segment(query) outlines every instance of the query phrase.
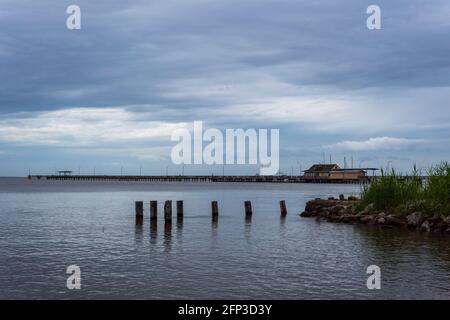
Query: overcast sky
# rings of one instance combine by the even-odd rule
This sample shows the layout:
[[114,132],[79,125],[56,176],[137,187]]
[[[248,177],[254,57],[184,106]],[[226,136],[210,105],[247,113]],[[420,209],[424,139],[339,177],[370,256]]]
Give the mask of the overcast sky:
[[[170,151],[174,143],[170,141],[170,134],[175,128],[191,127],[194,120],[201,120],[208,128],[280,128],[281,172],[294,173],[326,158],[343,165],[344,156],[356,166],[393,166],[405,171],[415,163],[421,168],[450,158],[450,2],[446,0],[196,0],[99,1],[75,0],[0,0],[0,175],[22,175],[66,169],[87,173],[112,174],[118,173],[137,174],[141,165],[145,174],[162,174],[169,167],[169,173],[181,173],[181,168],[170,163]],[[371,3],[381,6],[382,30],[367,30],[367,8]],[[66,7],[75,3],[81,7],[81,30],[68,30]],[[189,166],[185,173],[222,173],[222,168]],[[230,168],[228,173],[257,173],[256,167]]]

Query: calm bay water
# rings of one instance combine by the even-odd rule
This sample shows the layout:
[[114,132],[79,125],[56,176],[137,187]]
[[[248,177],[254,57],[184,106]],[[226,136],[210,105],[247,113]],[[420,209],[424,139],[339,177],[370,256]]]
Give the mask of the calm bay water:
[[[327,223],[298,217],[307,200],[317,197],[358,194],[360,186],[352,185],[184,183],[66,182],[32,181],[16,178],[0,178],[0,299],[24,298],[89,299],[111,298],[138,299],[223,299],[360,299],[373,298],[406,299],[413,298],[450,299],[450,237],[395,230],[382,230],[365,226]],[[163,200],[184,200],[185,218],[178,223],[175,216],[171,227],[161,220]],[[382,290],[368,290],[366,286],[366,267],[373,264],[380,266],[382,273]],[[67,290],[66,285],[66,267],[77,264],[81,269],[82,290]],[[135,200],[145,200],[145,217],[143,226],[135,226],[134,205]],[[148,200],[159,200],[157,228],[150,226]],[[243,208],[244,200],[253,200],[253,219],[245,222]],[[220,217],[216,223],[212,222],[210,208],[212,199],[219,202]],[[283,221],[279,215],[279,202],[286,199],[288,215]]]

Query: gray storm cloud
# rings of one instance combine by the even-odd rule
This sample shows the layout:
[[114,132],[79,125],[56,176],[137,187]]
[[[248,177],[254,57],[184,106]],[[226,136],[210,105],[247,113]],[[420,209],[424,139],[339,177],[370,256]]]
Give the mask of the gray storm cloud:
[[[309,162],[321,157],[322,147],[346,142],[371,141],[380,137],[433,141],[438,140],[442,143],[431,151],[382,149],[376,156],[381,158],[397,154],[403,157],[440,160],[449,158],[448,152],[443,151],[448,144],[450,113],[448,106],[450,99],[450,44],[447,40],[450,33],[450,5],[447,0],[419,1],[375,1],[382,9],[382,30],[370,31],[366,28],[366,9],[373,1],[216,0],[124,1],[18,1],[0,0],[0,144],[4,164],[10,162],[6,156],[15,152],[25,143],[42,147],[34,151],[34,156],[44,159],[50,148],[68,136],[71,145],[95,144],[97,148],[127,147],[116,140],[98,139],[99,135],[108,133],[138,135],[137,130],[143,130],[150,148],[165,150],[170,144],[164,144],[156,131],[199,119],[216,127],[257,127],[280,128],[282,149],[279,156]],[[75,3],[82,9],[82,29],[69,31],[66,27],[66,7]],[[85,129],[65,132],[53,122],[55,114],[64,114],[64,119]],[[105,129],[112,117],[122,111],[127,117],[121,124],[119,119],[114,129]],[[80,107],[95,118],[91,123],[73,115]],[[354,151],[366,156],[361,148]]]

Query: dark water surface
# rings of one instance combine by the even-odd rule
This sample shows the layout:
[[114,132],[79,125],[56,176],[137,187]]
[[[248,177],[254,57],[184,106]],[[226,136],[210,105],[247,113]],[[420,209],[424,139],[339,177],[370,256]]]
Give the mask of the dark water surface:
[[[364,226],[319,222],[298,216],[307,200],[317,197],[358,194],[359,185],[181,183],[67,182],[29,181],[25,179],[0,178],[0,299],[25,298],[87,299],[106,298],[147,299],[167,298],[210,299],[228,298],[237,299],[311,299],[419,298],[450,299],[450,237],[395,230],[383,230]],[[161,218],[163,200],[184,200],[185,218],[178,223],[175,216],[172,225],[165,225]],[[366,267],[373,264],[380,266],[382,274],[381,290],[368,290],[366,286]],[[66,267],[77,264],[81,269],[81,290],[68,290],[66,286]],[[134,205],[135,200],[145,200],[145,218],[142,226],[135,226]],[[159,200],[159,220],[156,227],[150,227],[148,200]],[[243,204],[244,200],[253,200],[253,219],[245,222]],[[220,216],[217,222],[211,221],[211,200],[219,201]],[[279,201],[283,199],[287,201],[288,217],[280,220]]]

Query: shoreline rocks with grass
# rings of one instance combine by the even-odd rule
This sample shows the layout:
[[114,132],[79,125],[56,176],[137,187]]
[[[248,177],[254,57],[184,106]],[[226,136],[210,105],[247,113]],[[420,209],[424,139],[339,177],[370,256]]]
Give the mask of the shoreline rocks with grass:
[[450,234],[450,215],[423,213],[425,212],[415,211],[407,213],[393,213],[380,210],[375,210],[372,203],[362,208],[360,199],[351,196],[346,199],[342,194],[338,199],[331,198],[327,199],[317,198],[306,203],[305,211],[300,214],[301,217],[314,217],[318,220],[323,219],[330,222],[347,223],[356,223],[383,227],[388,228],[401,228],[426,232],[430,232]]
[[347,199],[341,194],[339,200],[331,198],[327,200],[317,199],[308,202],[304,211],[300,216],[307,217],[314,217],[334,222],[359,223],[391,228],[404,228],[426,232],[436,232],[450,234],[450,163],[444,162],[428,169],[425,175],[414,166],[413,170],[407,175],[398,174],[393,168],[390,172],[381,171],[381,176],[364,186],[359,200],[352,196]]

